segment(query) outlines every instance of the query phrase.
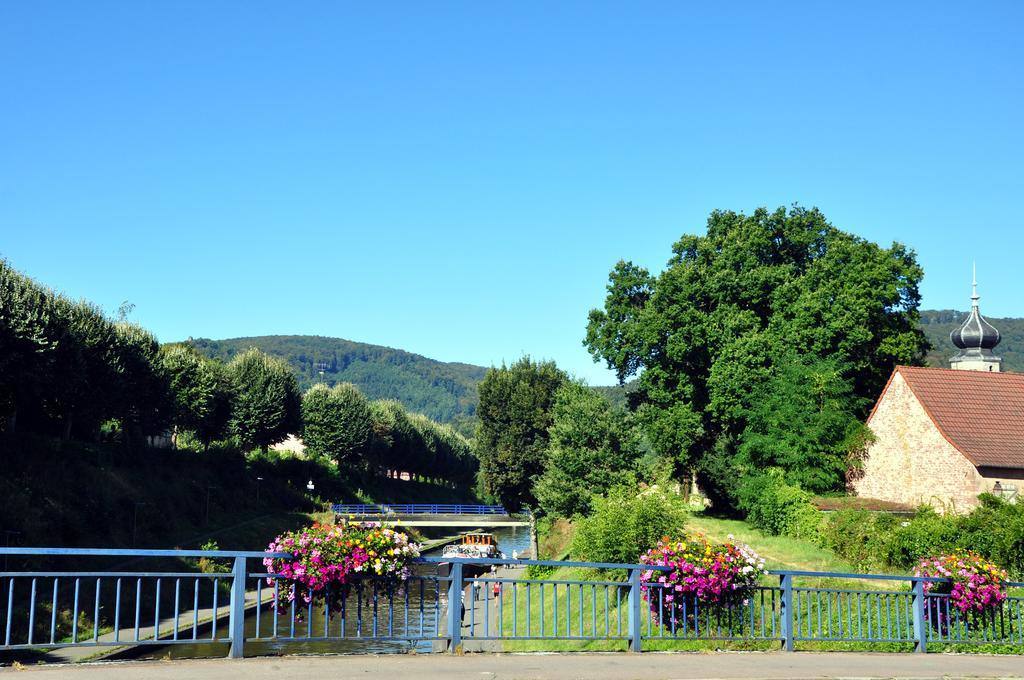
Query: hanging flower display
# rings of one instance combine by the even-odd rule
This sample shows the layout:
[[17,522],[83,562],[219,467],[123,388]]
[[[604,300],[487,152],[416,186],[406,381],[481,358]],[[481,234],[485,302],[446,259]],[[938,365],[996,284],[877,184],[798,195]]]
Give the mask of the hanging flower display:
[[953,553],[922,559],[913,571],[914,575],[921,577],[940,577],[948,580],[924,583],[925,592],[938,597],[927,598],[930,622],[937,625],[945,625],[954,615],[946,601],[962,615],[972,614],[981,615],[997,610],[1007,596],[1002,589],[1002,583],[1008,576],[1006,571],[972,551],[957,551]]
[[419,546],[409,540],[408,536],[389,525],[371,522],[349,521],[333,525],[317,524],[280,535],[268,545],[268,552],[289,552],[291,557],[283,558],[265,557],[263,562],[269,574],[268,583],[279,582],[277,606],[299,600],[308,604],[323,600],[330,609],[344,597],[345,587],[358,577],[381,577],[394,581],[404,581],[409,575],[408,566],[412,559],[419,556]]
[[722,544],[712,544],[702,534],[687,535],[680,539],[663,538],[659,543],[640,558],[641,564],[671,568],[667,570],[646,570],[641,573],[642,590],[654,616],[674,616],[676,620],[682,620],[686,602],[690,604],[690,617],[695,600],[699,605],[720,607],[742,602],[757,585],[759,577],[766,573],[764,559],[748,546],[728,541]]

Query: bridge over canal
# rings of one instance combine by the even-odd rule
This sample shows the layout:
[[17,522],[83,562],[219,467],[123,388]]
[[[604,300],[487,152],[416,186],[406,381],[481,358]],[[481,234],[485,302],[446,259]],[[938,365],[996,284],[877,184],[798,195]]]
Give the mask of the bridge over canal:
[[342,504],[333,504],[332,509],[338,516],[351,516],[357,519],[399,521],[403,526],[418,527],[461,527],[484,528],[511,527],[527,527],[531,524],[526,518],[510,515],[502,506],[461,504]]

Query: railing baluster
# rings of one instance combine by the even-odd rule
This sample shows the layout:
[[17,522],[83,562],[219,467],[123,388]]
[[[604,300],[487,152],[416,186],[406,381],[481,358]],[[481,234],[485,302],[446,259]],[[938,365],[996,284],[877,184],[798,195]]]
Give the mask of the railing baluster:
[[274,606],[272,624],[272,638],[276,639],[278,636],[280,613],[281,615],[280,589],[279,587],[280,581],[277,577],[273,579],[274,597]]
[[57,612],[58,588],[59,578],[54,577],[51,607],[51,618],[50,641],[50,645],[55,643],[56,624]]
[[120,642],[120,621],[121,599],[122,579],[117,577],[115,587],[115,601],[114,624],[114,642]]
[[[137,577],[136,589],[135,612],[134,641],[138,641],[140,632],[141,597],[141,587],[142,579]],[[76,618],[77,616],[77,591],[78,585],[76,580]]]
[[5,646],[10,646],[11,642],[12,626],[12,618],[15,578],[13,577],[9,577],[8,588],[8,595],[7,610],[5,628]]
[[[387,589],[388,603],[388,638],[393,637],[393,625],[394,597],[393,588],[389,585]],[[460,623],[461,625],[461,618]]]
[[172,639],[176,641],[179,636],[180,601],[180,578],[175,578],[174,619],[174,623]]
[[[154,633],[153,637],[154,641],[159,639],[160,634],[159,629],[160,620],[159,617],[160,604],[161,584],[161,579],[157,577],[156,582],[155,598],[154,615]],[[216,620],[216,611],[214,615],[214,620]]]
[[78,625],[79,598],[80,588],[80,579],[76,577],[74,586],[72,620],[72,644],[77,643]]
[[99,637],[100,621],[100,602],[101,582],[101,578],[97,578],[96,581],[94,609],[93,626],[93,641],[97,642]]
[[211,640],[217,639],[216,635],[218,620],[219,609],[218,605],[219,589],[219,579],[214,577],[213,582],[212,609],[213,615],[211,625]]
[[511,582],[511,588],[512,592],[513,622],[512,637],[514,638],[518,637],[518,594],[515,580]]
[[194,593],[193,616],[192,639],[197,640],[199,607],[199,578],[194,578]]
[[362,584],[361,582],[356,585],[357,605],[356,637],[362,638]]
[[31,582],[31,591],[29,615],[29,624],[27,636],[27,644],[31,645],[33,641],[35,617],[37,586],[37,579],[33,578]]
[[346,638],[346,624],[347,602],[349,596],[351,592],[348,586],[343,586],[341,599],[340,626],[339,634],[341,638]]
[[539,586],[540,625],[540,630],[539,634],[542,639],[545,635],[545,618],[544,595],[544,583],[540,581]]
[[296,599],[297,589],[295,584],[290,585],[290,622],[289,639],[295,639],[296,611]]
[[[378,635],[378,585],[375,579],[372,583],[373,611],[372,636],[375,639]],[[448,606],[452,606],[450,602]]]

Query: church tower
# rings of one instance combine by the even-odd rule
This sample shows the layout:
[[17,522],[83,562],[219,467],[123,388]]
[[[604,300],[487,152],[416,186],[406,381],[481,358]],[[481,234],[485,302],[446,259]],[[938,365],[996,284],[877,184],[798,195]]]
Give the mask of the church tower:
[[960,350],[957,355],[951,358],[950,365],[952,369],[992,372],[1001,372],[1002,359],[994,355],[992,351],[999,343],[1001,339],[999,331],[986,321],[980,314],[978,302],[980,298],[977,293],[976,270],[972,278],[972,305],[970,313],[962,325],[950,334],[951,341]]

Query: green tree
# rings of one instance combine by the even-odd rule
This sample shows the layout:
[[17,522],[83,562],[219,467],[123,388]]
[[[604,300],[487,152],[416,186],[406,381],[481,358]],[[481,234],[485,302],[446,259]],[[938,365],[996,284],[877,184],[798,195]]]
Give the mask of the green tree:
[[535,506],[536,500],[532,492],[533,481],[543,472],[548,440],[548,429],[552,423],[551,412],[557,391],[567,380],[566,375],[552,362],[534,362],[526,356],[510,366],[490,369],[479,386],[478,426],[476,440],[476,451],[487,490],[510,510],[518,510],[525,506]]
[[56,342],[47,332],[53,314],[52,295],[27,277],[14,270],[6,260],[0,259],[0,411],[6,418],[6,430],[12,433],[16,429],[19,409],[24,409],[38,398],[42,390],[41,378],[49,368]]
[[115,411],[120,417],[125,442],[138,442],[141,437],[162,434],[171,423],[173,412],[173,404],[167,375],[160,357],[160,347],[155,337],[144,328],[127,322],[114,323],[113,345],[111,351],[117,389],[114,394]]
[[342,383],[330,388],[323,384],[314,385],[304,396],[302,402],[303,438],[306,449],[315,455],[335,460],[340,465],[351,465],[362,462],[369,448],[373,434],[373,420],[369,402],[356,387],[348,383]]
[[169,379],[174,408],[173,422],[177,427],[194,432],[206,449],[212,441],[226,437],[234,396],[234,387],[224,365],[205,358],[189,345],[175,344],[161,347],[162,360]]
[[612,270],[604,310],[591,310],[585,343],[596,360],[604,360],[623,380],[638,374],[631,400],[646,427],[651,444],[660,454],[673,458],[679,471],[697,470],[702,486],[718,504],[731,502],[719,485],[736,474],[736,447],[746,426],[753,388],[771,378],[775,361],[789,349],[803,356],[833,359],[852,389],[853,413],[862,418],[865,403],[875,398],[895,364],[920,364],[928,344],[918,326],[919,282],[923,274],[912,251],[897,243],[885,248],[833,227],[818,210],[795,207],[771,212],[760,208],[751,215],[722,210],[710,214],[706,236],[685,235],[675,244],[667,268],[656,277],[636,266],[622,261]]
[[271,357],[254,348],[237,356],[228,366],[236,394],[231,424],[232,431],[246,448],[259,447],[265,451],[269,445],[284,440],[288,434],[300,432],[302,424],[301,403],[302,399],[295,376],[286,362]]
[[605,493],[609,488],[627,482],[641,453],[640,441],[625,411],[614,409],[605,397],[579,382],[568,382],[558,390],[552,412],[553,421],[549,431],[550,440],[544,470],[533,489],[540,506],[546,513],[564,517],[590,514],[592,495]]
[[775,374],[752,391],[752,404],[746,412],[747,425],[740,436],[738,451],[739,463],[744,472],[758,471],[771,467],[783,469],[788,480],[811,492],[820,493],[843,487],[848,471],[858,463],[857,455],[867,441],[868,432],[859,415],[862,406],[852,393],[852,387],[834,361],[809,359],[792,355],[776,364]]

